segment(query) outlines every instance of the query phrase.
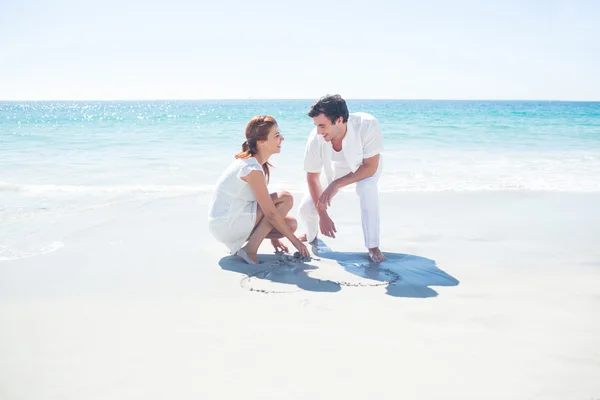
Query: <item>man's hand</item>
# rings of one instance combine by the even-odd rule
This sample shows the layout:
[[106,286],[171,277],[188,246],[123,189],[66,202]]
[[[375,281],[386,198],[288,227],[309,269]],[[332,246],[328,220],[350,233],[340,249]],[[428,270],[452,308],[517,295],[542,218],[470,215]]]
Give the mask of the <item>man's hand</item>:
[[325,211],[331,204],[332,198],[336,195],[338,191],[338,187],[336,183],[332,182],[325,190],[320,196],[317,204],[317,208],[321,211]]
[[319,215],[319,221],[320,229],[322,234],[328,237],[335,238],[336,229],[334,223],[326,212],[320,212]]

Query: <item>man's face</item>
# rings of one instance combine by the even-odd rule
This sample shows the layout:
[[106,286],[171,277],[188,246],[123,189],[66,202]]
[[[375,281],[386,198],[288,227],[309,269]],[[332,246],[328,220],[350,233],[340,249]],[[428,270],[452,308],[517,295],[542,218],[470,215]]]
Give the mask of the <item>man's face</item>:
[[329,142],[337,137],[340,133],[342,129],[341,125],[342,117],[338,118],[337,123],[332,123],[324,114],[320,114],[317,116],[312,118],[314,123],[317,128],[317,133],[322,136],[326,142]]

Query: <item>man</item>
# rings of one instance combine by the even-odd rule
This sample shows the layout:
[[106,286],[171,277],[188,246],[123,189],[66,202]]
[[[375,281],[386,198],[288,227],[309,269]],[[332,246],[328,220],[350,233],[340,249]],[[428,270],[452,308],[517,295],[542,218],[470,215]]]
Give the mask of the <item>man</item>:
[[[319,228],[323,235],[334,238],[337,231],[334,223],[327,213],[333,198],[340,189],[348,185],[356,183],[356,191],[360,199],[361,217],[365,244],[370,259],[374,262],[381,262],[387,260],[379,248],[379,211],[377,183],[382,170],[381,153],[383,149],[383,137],[377,120],[374,116],[364,113],[349,113],[345,102],[340,95],[328,95],[319,99],[311,106],[308,116],[312,118],[316,127],[310,134],[305,151],[304,168],[307,173],[307,181],[310,194],[304,197],[299,208],[299,216],[307,228],[306,236],[300,238],[312,243],[316,240]],[[328,186],[323,190],[320,181],[320,175],[323,170],[327,179]]]

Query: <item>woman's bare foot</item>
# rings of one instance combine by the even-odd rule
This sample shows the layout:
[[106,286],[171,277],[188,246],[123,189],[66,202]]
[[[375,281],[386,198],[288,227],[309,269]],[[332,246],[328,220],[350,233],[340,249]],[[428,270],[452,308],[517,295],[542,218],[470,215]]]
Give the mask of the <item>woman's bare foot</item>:
[[298,236],[298,239],[302,242],[307,242],[307,234],[305,233],[303,234]]
[[370,248],[368,253],[369,257],[373,262],[378,263],[387,260],[387,259],[383,254],[378,247],[374,247],[376,248]]
[[256,252],[249,252],[243,248],[242,248],[235,254],[249,264],[259,264],[259,263]]
[[276,253],[280,251],[280,250],[283,252],[288,253],[289,251],[288,247],[279,239],[271,239],[271,244],[272,244],[274,248]]

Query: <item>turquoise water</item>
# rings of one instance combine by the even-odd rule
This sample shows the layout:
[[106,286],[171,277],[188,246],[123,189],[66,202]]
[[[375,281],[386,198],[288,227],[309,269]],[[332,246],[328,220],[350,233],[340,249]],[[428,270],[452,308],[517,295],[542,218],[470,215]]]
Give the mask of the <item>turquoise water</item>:
[[[38,232],[44,221],[86,210],[151,199],[209,192],[220,173],[240,148],[246,123],[252,116],[260,114],[273,115],[278,121],[285,140],[281,154],[273,157],[272,189],[304,190],[302,159],[306,138],[313,126],[306,114],[312,100],[230,100],[225,101],[35,102],[0,102],[0,259],[10,257],[25,236]],[[380,191],[474,191],[489,190],[600,191],[600,103],[571,102],[424,101],[349,100],[349,110],[373,113],[380,121],[385,141],[384,172],[380,182]],[[46,241],[46,246],[55,246],[55,241]]]
[[[246,122],[255,114],[275,115],[286,140],[283,152],[273,160],[283,171],[275,176],[282,182],[295,182],[302,165],[302,151],[313,121],[305,115],[311,100],[231,100],[222,101],[90,102],[0,102],[0,188],[29,188],[33,185],[75,185],[79,191],[92,186],[176,185],[194,187],[210,184],[232,155],[238,151]],[[351,110],[373,113],[380,120],[385,139],[387,176],[395,178],[381,183],[384,190],[600,190],[598,179],[600,146],[600,103],[568,102],[419,101],[350,100],[348,104]],[[454,171],[454,176],[445,176],[449,169]],[[534,174],[526,180],[523,175]]]
[[[181,146],[235,143],[245,123],[253,116],[259,114],[274,115],[288,132],[288,139],[303,143],[312,122],[305,115],[312,101],[296,100],[231,100],[227,101],[87,102],[0,102],[0,138],[3,144],[14,144],[23,148],[30,144],[48,144],[57,149],[68,149],[102,146],[128,145],[139,146],[176,141]],[[460,146],[473,145],[484,149],[494,145],[513,148],[558,148],[565,150],[599,146],[600,102],[513,102],[487,101],[427,101],[349,100],[348,104],[351,111],[362,111],[372,113],[380,119],[388,143],[392,146]]]

